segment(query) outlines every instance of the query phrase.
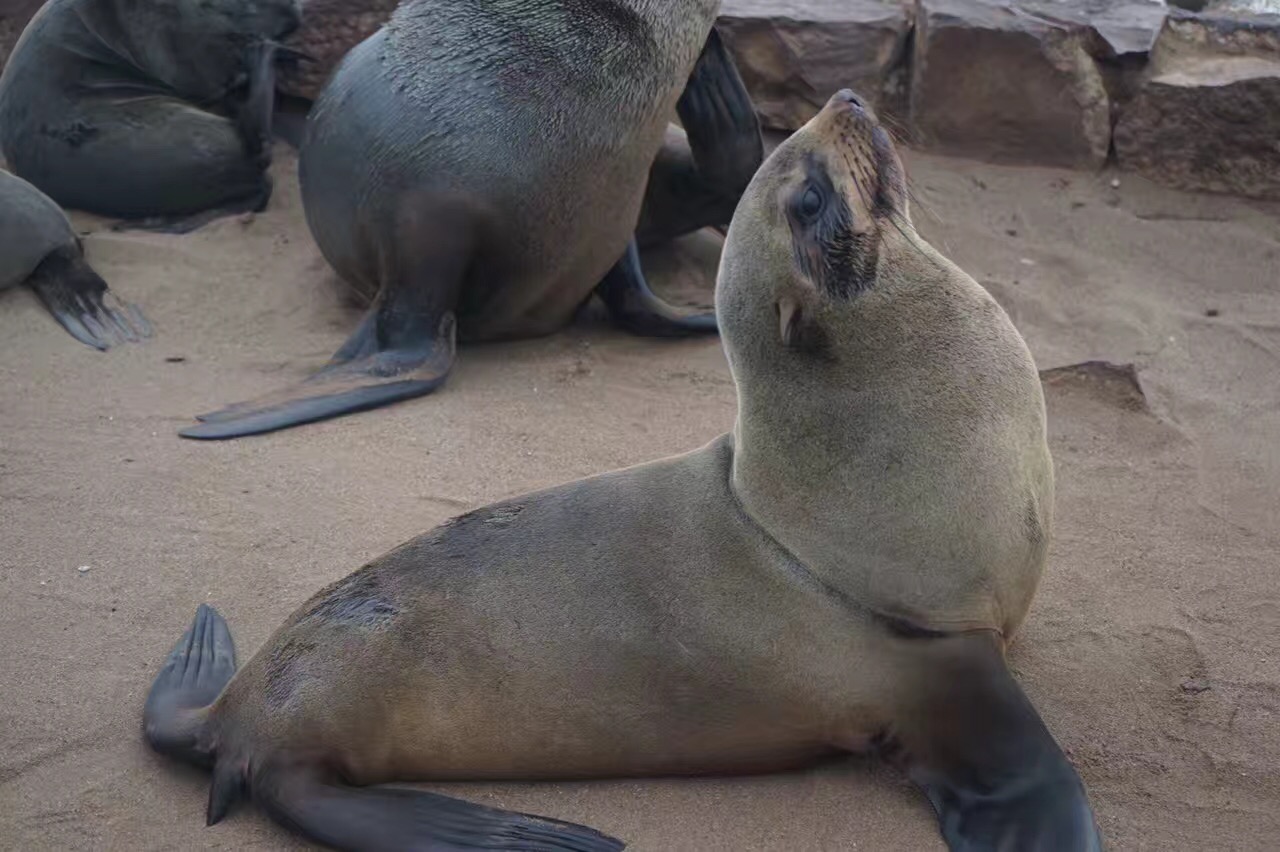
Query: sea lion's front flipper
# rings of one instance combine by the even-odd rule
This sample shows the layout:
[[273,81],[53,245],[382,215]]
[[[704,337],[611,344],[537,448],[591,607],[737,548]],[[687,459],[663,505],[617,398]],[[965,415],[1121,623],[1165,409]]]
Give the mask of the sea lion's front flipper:
[[280,45],[265,39],[248,47],[246,62],[248,77],[242,98],[231,100],[230,107],[234,122],[243,142],[246,154],[257,159],[263,169],[269,164],[272,124],[274,111],[276,67]]
[[125,342],[136,342],[150,336],[152,331],[149,323],[137,307],[116,297],[107,284],[87,263],[77,248],[69,247],[50,253],[26,281],[48,310],[64,329],[79,341],[100,350]]
[[713,28],[676,107],[684,130],[670,128],[666,140],[653,165],[636,234],[640,247],[647,247],[707,227],[726,227],[742,194],[763,161],[764,149],[760,123],[751,98],[718,31]]
[[913,654],[903,699],[893,723],[893,738],[909,776],[923,789],[938,814],[942,833],[951,850],[1017,849],[1021,852],[1095,852],[1103,846],[1082,781],[1006,667],[995,633],[979,632],[908,640],[918,644],[919,659]]
[[631,332],[641,335],[667,337],[717,332],[715,312],[683,313],[665,302],[649,287],[642,270],[636,240],[632,238],[624,255],[606,275],[596,289],[614,321]]
[[486,849],[525,850],[529,852],[614,852],[626,847],[622,842],[582,825],[536,816],[491,808],[428,792],[390,787],[350,787],[325,778],[306,767],[292,766],[286,769],[266,768],[252,781],[253,797],[277,820],[330,847],[364,852],[414,850],[441,852]]

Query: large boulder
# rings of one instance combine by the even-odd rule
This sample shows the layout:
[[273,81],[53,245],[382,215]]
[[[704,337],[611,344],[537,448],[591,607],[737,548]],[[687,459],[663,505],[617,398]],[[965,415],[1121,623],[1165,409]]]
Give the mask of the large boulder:
[[1115,146],[1119,165],[1166,184],[1185,189],[1233,193],[1257,198],[1280,199],[1280,16],[1242,17],[1211,16],[1199,17],[1179,12],[1171,14],[1161,35],[1139,90],[1122,111],[1115,130]]
[[327,82],[334,69],[349,50],[373,33],[387,20],[398,5],[398,0],[304,0],[301,26],[285,43],[308,54],[312,61],[303,61],[288,69],[282,69],[277,85],[279,91],[287,95],[314,100]]
[[28,22],[43,4],[44,0],[0,0],[0,70],[2,70],[14,46]]
[[1053,18],[1001,0],[917,0],[916,31],[910,103],[911,120],[919,142],[926,146],[962,156],[1000,162],[1017,162],[1096,169],[1106,162],[1110,140],[1110,105],[1103,79],[1090,48],[1096,49],[1097,32],[1060,14]]
[[1027,13],[1049,20],[1082,28],[1087,32],[1087,49],[1099,60],[1125,59],[1134,58],[1143,61],[1152,49],[1158,37],[1168,10],[1165,0],[1019,0],[1017,7]]
[[855,89],[881,112],[895,113],[906,83],[902,61],[907,49],[913,14],[911,7],[896,0],[724,0],[718,24],[765,126],[793,131],[814,116],[834,92],[847,86]]

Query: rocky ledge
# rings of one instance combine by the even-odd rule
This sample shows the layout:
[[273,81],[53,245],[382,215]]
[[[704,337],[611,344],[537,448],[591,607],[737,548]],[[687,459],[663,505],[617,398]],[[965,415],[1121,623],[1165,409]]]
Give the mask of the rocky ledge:
[[1264,22],[1228,17],[1200,17],[1178,12],[1169,16],[1133,97],[1120,112],[1113,137],[1119,166],[1179,187],[1231,193],[1258,198],[1280,199],[1280,19]]
[[[1280,200],[1280,0],[1175,0],[1175,9],[1162,0],[724,0],[720,24],[765,125],[787,131],[805,123],[836,89],[849,85],[868,98],[891,124],[916,146],[983,160],[1096,169],[1110,162],[1181,188]],[[315,58],[281,74],[280,90],[290,96],[313,99],[347,50],[377,29],[393,10],[397,0],[303,0],[304,25],[289,41]],[[38,5],[40,0],[0,0],[0,61]]]

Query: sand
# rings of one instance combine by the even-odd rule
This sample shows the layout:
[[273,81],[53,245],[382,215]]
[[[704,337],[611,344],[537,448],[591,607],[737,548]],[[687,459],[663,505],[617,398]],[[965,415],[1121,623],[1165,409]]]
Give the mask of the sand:
[[[249,221],[223,220],[185,237],[107,231],[101,221],[78,215],[91,261],[120,293],[145,307],[158,331],[151,343],[98,354],[71,341],[25,290],[0,295],[0,832],[0,847],[15,849],[303,849],[252,807],[211,828],[202,824],[208,777],[153,756],[140,737],[140,707],[159,663],[201,600],[216,604],[231,623],[244,658],[311,592],[447,517],[503,496],[697,447],[731,426],[735,397],[719,342],[633,339],[592,318],[545,340],[465,349],[449,386],[433,397],[278,434],[222,443],[184,442],[174,432],[195,414],[304,377],[342,342],[360,314],[309,238],[298,197],[292,153],[281,146],[272,208]],[[992,291],[1010,312],[1043,369],[1093,358],[1136,363],[1146,395],[1145,408],[1095,382],[1053,381],[1046,391],[1058,479],[1058,512],[1051,566],[1011,660],[1018,677],[1081,772],[1113,849],[1276,849],[1280,840],[1280,207],[1161,190],[1136,178],[996,167],[912,155],[919,229]],[[627,839],[635,850],[942,849],[925,800],[897,774],[858,757],[807,772],[749,778],[435,787],[479,801],[585,822]]]

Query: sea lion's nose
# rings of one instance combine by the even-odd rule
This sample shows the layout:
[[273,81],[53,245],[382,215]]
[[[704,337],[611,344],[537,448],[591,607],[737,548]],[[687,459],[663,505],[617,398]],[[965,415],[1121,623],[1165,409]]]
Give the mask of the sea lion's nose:
[[833,95],[829,103],[833,106],[837,106],[842,104],[862,112],[866,109],[866,105],[862,99],[851,89],[846,88],[840,90]]

